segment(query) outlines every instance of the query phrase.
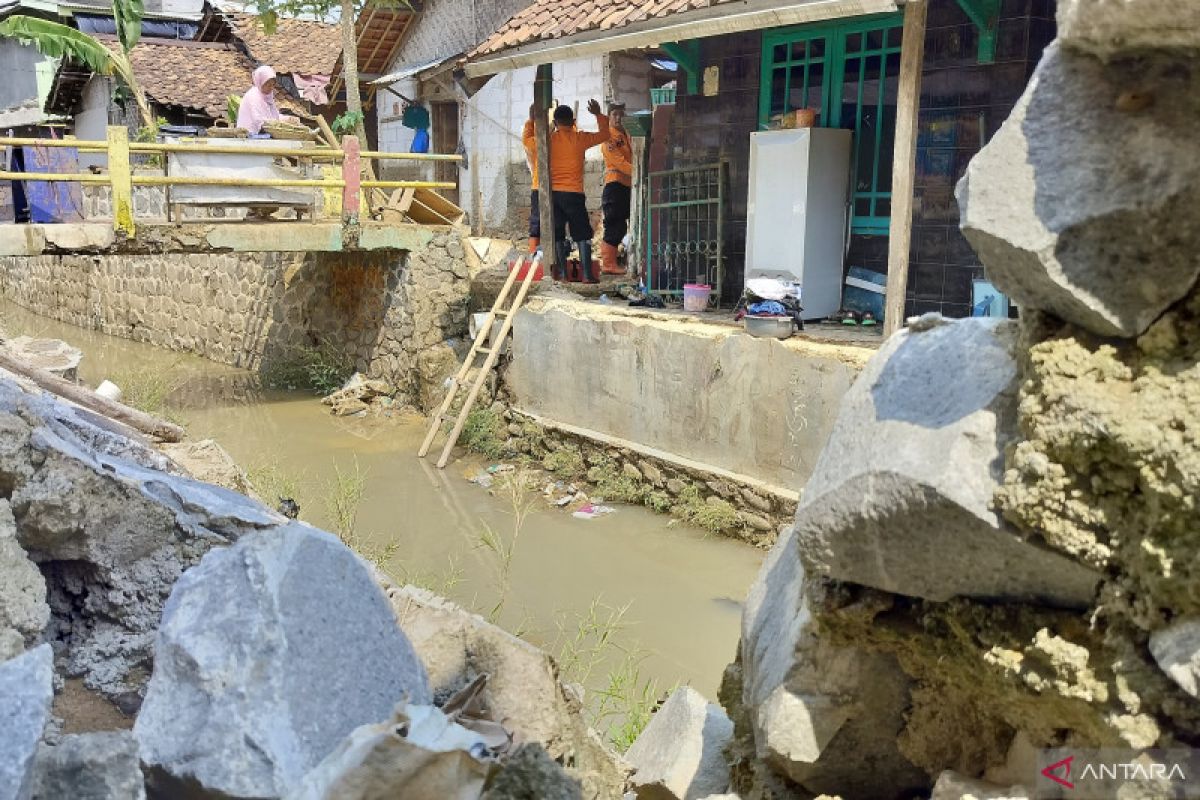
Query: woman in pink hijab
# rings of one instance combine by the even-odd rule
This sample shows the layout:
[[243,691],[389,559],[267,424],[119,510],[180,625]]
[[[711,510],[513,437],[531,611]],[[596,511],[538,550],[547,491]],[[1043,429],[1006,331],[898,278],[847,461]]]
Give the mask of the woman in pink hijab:
[[263,122],[274,120],[291,121],[295,118],[282,116],[275,102],[274,92],[276,85],[276,72],[269,66],[263,65],[254,70],[252,77],[254,85],[243,96],[238,110],[237,127],[245,130],[252,135],[260,134]]

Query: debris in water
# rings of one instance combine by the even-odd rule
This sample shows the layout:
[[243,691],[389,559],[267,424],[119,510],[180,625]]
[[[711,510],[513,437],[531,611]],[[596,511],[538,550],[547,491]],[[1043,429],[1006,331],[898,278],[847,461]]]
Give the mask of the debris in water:
[[515,467],[511,464],[496,464],[488,467],[487,472],[492,475],[515,472]]
[[581,519],[593,519],[597,517],[615,512],[615,508],[607,506],[588,503],[572,514],[573,517]]
[[468,478],[469,482],[476,484],[486,489],[491,487],[494,482],[494,478],[490,475],[486,473],[481,473]]
[[298,504],[293,498],[280,496],[278,499],[279,502],[277,508],[278,512],[282,514],[286,517],[293,520],[298,518],[300,510]]

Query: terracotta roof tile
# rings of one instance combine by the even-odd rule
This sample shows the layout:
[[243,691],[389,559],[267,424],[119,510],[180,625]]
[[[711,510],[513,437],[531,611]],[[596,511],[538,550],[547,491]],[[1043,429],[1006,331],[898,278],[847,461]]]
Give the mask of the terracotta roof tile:
[[729,3],[741,2],[741,0],[535,0],[530,5],[513,16],[490,37],[471,53],[472,57],[484,56],[537,41],[566,37],[593,30],[616,30],[623,26],[646,20],[664,18],[672,14]]
[[340,37],[337,25],[320,22],[280,17],[274,34],[266,34],[253,15],[233,12],[225,14],[236,34],[245,44],[258,63],[269,65],[278,73],[331,74],[340,55]]
[[150,99],[161,105],[179,106],[203,111],[214,118],[225,118],[228,95],[242,95],[250,85],[254,65],[240,52],[226,45],[165,40],[153,41],[142,39],[129,54],[136,77]]

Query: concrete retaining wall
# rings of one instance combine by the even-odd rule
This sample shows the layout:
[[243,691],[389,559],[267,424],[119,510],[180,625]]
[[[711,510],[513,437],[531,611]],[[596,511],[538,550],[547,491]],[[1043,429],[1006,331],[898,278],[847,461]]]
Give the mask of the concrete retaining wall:
[[513,358],[504,378],[516,410],[577,429],[587,429],[644,449],[659,451],[788,492],[797,492],[807,480],[832,427],[840,399],[873,351],[869,348],[827,344],[796,338],[785,342],[753,338],[732,327],[699,322],[686,317],[586,304],[563,299],[535,298],[515,317]]
[[47,255],[0,257],[0,295],[36,313],[76,325],[253,370],[275,358],[286,358],[298,348],[328,342],[355,360],[357,370],[385,380],[417,399],[422,393],[437,394],[443,374],[455,366],[455,352],[447,341],[465,335],[469,273],[460,237],[455,233],[440,233],[424,246],[410,251],[385,250],[357,253],[168,253],[148,255]]

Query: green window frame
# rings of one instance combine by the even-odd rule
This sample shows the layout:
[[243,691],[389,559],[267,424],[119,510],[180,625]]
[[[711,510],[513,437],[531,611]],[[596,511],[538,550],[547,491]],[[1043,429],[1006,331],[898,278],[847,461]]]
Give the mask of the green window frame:
[[[888,113],[886,82],[897,79],[903,14],[890,13],[766,31],[763,35],[758,129],[768,130],[771,117],[800,106],[795,99],[798,95],[808,107],[819,108],[818,127],[849,128],[853,133],[851,231],[860,234],[886,234],[889,228],[891,199],[890,180],[891,156],[885,145],[893,138],[884,134],[889,124],[894,135],[894,105]],[[872,103],[866,96],[867,73],[874,67],[880,80]],[[896,75],[888,76],[889,64],[895,68]],[[864,118],[871,124],[864,128]]]

